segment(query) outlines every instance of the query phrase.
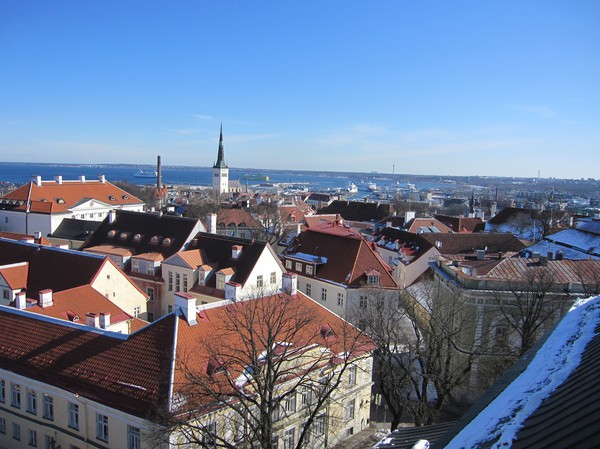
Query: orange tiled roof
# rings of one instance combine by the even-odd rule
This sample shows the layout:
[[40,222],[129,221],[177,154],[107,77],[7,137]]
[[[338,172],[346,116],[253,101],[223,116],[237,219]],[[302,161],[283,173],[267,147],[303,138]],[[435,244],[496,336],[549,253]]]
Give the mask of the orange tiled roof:
[[221,209],[218,211],[217,222],[219,226],[228,226],[234,223],[236,226],[245,225],[246,228],[255,229],[263,228],[262,226],[247,210],[243,209]]
[[98,254],[108,254],[122,256],[131,256],[133,255],[132,251],[128,248],[105,244],[106,245],[100,245],[84,249],[87,252]]
[[182,251],[178,253],[177,252],[177,256],[189,266],[187,267],[194,268],[206,265],[205,264],[205,259],[203,258],[202,251],[196,249],[192,250]]
[[78,323],[82,324],[86,324],[86,314],[91,312],[99,314],[102,312],[109,312],[111,316],[110,319],[111,323],[118,323],[133,318],[101,294],[88,285],[83,286],[60,292],[53,293],[53,305],[45,308],[38,305],[27,308],[28,311],[43,315],[70,321],[74,321],[73,316],[79,317]]
[[163,261],[164,259],[163,255],[159,253],[153,252],[149,252],[147,253],[142,253],[135,256],[136,259],[139,259],[149,261]]
[[[17,200],[26,202],[29,197],[31,202],[30,210],[42,213],[52,213],[65,212],[86,200],[95,200],[110,205],[119,206],[144,204],[141,200],[107,181],[103,183],[97,180],[87,181],[63,181],[61,185],[55,181],[43,181],[39,187],[35,182],[31,182],[5,195],[2,199]],[[17,210],[25,210],[26,204],[22,204]]]
[[23,289],[27,288],[27,283],[29,267],[28,261],[23,263],[13,264],[0,269],[0,274],[5,280],[8,285],[12,290]]
[[[336,357],[345,352],[352,358],[374,349],[373,342],[358,330],[341,318],[300,292],[294,296],[282,294],[210,308],[201,309],[197,316],[197,324],[190,326],[182,315],[179,319],[177,342],[177,358],[174,385],[176,391],[187,383],[186,374],[207,375],[207,365],[217,354],[226,360],[230,376],[235,378],[244,371],[243,361],[248,357],[248,365],[253,354],[239,354],[252,341],[258,346],[265,340],[268,333],[275,334],[273,339],[290,345],[291,350],[300,350],[316,345],[327,348],[330,352],[328,363],[335,363]],[[267,316],[282,316],[281,321],[287,323],[278,333],[274,324],[277,319],[263,318]],[[264,350],[264,346],[254,348],[256,356],[260,355]],[[324,329],[330,331],[333,335],[324,333]]]

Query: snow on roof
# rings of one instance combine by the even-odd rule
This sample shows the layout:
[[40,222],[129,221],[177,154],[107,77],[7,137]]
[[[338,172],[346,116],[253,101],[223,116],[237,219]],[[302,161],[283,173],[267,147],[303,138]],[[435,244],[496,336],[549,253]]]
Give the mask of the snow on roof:
[[600,235],[590,233],[574,229],[566,229],[555,234],[548,236],[547,240],[579,249],[583,251],[595,254],[600,254]]
[[303,252],[299,252],[291,254],[290,253],[289,257],[309,262],[316,263],[327,263],[327,258],[322,256],[318,256],[310,254],[302,253]]
[[527,418],[538,409],[544,400],[567,379],[580,362],[584,350],[595,334],[595,329],[600,322],[600,296],[577,301],[544,344],[538,351],[526,369],[505,389],[474,419],[456,435],[446,448],[480,447],[483,443],[493,443],[492,447],[509,447],[515,439],[517,433]]
[[546,255],[548,252],[552,252],[555,258],[558,251],[562,251],[564,260],[579,260],[592,259],[599,260],[600,256],[590,254],[578,249],[571,248],[549,240],[543,240],[526,248],[525,252],[532,253],[536,252],[542,255]]

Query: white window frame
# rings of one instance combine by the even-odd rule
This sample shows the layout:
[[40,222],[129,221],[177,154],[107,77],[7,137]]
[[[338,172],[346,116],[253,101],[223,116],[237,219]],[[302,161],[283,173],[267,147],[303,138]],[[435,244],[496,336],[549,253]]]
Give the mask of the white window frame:
[[68,426],[73,429],[79,430],[80,426],[79,419],[79,405],[72,402],[68,402]]
[[108,416],[96,412],[96,438],[101,441],[108,442],[109,440],[109,429]]
[[47,394],[43,394],[43,401],[42,418],[50,420],[54,420],[54,408],[53,397]]
[[139,427],[132,426],[128,424],[127,427],[127,449],[141,449],[141,431]]

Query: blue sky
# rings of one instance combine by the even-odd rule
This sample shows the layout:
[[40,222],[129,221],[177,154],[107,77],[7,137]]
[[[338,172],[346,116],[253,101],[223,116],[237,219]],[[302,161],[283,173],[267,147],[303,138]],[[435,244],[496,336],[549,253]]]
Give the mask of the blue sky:
[[0,0],[0,161],[103,163],[153,163],[160,153],[165,164],[211,166],[216,156],[219,126],[223,121],[226,159],[230,167],[355,171],[447,175],[536,176],[565,178],[600,177],[600,2],[594,1],[226,1],[22,1]]

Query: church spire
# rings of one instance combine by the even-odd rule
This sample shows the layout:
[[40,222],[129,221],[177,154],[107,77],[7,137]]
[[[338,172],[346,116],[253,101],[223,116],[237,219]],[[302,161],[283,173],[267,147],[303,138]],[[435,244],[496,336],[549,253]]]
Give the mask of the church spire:
[[223,136],[223,132],[222,123],[221,121],[220,134],[218,152],[218,154],[217,159],[213,168],[227,168],[224,158]]

